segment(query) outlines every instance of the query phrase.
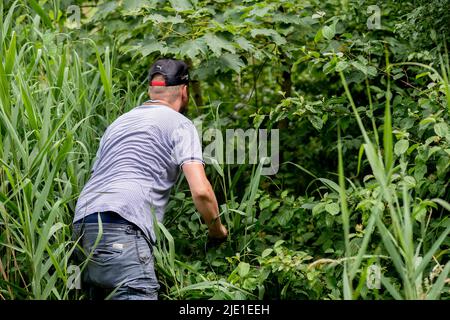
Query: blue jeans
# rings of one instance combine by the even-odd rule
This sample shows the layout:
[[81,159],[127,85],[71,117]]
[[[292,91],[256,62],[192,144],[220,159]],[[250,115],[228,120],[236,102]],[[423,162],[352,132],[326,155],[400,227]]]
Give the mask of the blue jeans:
[[154,267],[153,249],[143,236],[141,231],[136,229],[133,225],[110,223],[102,223],[103,231],[101,238],[96,247],[95,244],[99,231],[98,223],[76,223],[74,226],[73,239],[76,240],[81,236],[79,247],[75,252],[75,256],[79,264],[91,256],[82,272],[82,287],[87,290],[90,299],[139,300],[157,300],[159,286]]

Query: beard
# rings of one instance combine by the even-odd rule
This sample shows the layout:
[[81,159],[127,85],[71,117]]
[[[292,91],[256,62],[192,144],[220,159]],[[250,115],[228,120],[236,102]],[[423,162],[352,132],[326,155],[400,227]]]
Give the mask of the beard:
[[188,109],[189,98],[187,96],[186,100],[183,96],[182,98],[182,102],[181,107],[180,106],[179,112],[184,115],[187,113]]

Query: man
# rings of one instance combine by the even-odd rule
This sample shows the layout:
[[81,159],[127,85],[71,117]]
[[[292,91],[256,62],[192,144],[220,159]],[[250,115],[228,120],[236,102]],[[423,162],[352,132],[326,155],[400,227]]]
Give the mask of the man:
[[[152,246],[155,242],[155,219],[162,221],[165,207],[169,198],[170,190],[177,178],[181,168],[187,180],[196,207],[209,229],[209,238],[223,241],[227,236],[227,229],[221,224],[216,197],[205,174],[200,141],[195,127],[191,121],[181,114],[187,110],[189,97],[188,90],[189,81],[188,68],[184,62],[170,59],[162,59],[155,62],[149,72],[149,92],[150,100],[117,118],[107,129],[102,137],[90,178],[81,193],[76,205],[74,221],[74,239],[80,239],[84,259],[91,255],[82,277],[83,284],[87,289],[92,299],[109,297],[113,299],[157,299],[158,283],[155,273]],[[102,228],[102,237],[96,245],[100,227]],[[81,252],[76,252],[80,259]]]

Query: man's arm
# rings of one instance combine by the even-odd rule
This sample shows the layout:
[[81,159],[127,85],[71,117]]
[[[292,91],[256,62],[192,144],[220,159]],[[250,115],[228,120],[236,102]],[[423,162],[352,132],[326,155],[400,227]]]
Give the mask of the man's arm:
[[207,178],[204,169],[203,164],[196,162],[183,163],[182,168],[188,182],[195,206],[203,218],[209,230],[209,234],[210,238],[223,239],[227,237],[228,232],[224,225],[221,222],[219,214],[218,205],[215,195],[210,183]]

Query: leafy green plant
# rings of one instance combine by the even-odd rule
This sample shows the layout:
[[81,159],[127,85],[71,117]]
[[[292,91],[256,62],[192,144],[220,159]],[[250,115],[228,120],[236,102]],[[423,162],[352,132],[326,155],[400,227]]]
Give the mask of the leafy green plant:
[[[448,32],[444,28],[447,14],[439,1],[382,4],[381,29],[367,29],[367,8],[371,1],[207,1],[100,1],[87,5],[83,0],[69,2],[81,8],[81,27],[75,30],[69,26],[68,1],[3,1],[0,5],[0,237],[0,299],[85,299],[84,291],[69,290],[70,260],[76,243],[71,240],[71,223],[76,200],[89,176],[100,136],[114,119],[147,99],[147,68],[159,55],[185,59],[192,67],[192,78],[201,81],[192,83],[190,117],[202,122],[203,127],[223,131],[228,128],[280,129],[280,171],[274,176],[262,176],[260,165],[211,164],[205,167],[220,203],[220,213],[230,232],[230,238],[218,247],[208,248],[206,229],[194,207],[185,181],[181,178],[174,189],[164,221],[155,224],[159,240],[153,253],[164,299],[448,299],[449,245],[449,151],[450,69],[448,59]],[[366,287],[372,265],[380,266],[382,286],[377,290]]]

